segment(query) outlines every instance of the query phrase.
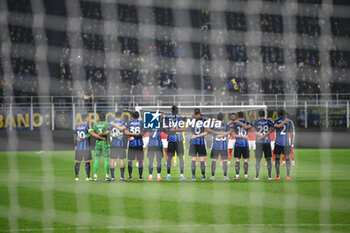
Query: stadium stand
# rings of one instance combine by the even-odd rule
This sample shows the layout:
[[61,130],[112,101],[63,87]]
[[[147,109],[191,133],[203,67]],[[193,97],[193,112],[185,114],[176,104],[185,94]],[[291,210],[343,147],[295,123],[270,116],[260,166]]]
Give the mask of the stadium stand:
[[[259,13],[246,12],[242,6],[234,11],[219,9],[212,9],[204,4],[192,8],[137,5],[127,4],[123,1],[116,3],[89,1],[79,1],[75,3],[79,12],[69,13],[65,2],[59,4],[55,1],[44,1],[45,13],[47,20],[42,34],[35,32],[33,11],[30,0],[7,0],[8,11],[7,20],[8,38],[11,43],[10,49],[12,70],[6,78],[1,63],[1,95],[8,93],[14,96],[38,96],[38,67],[35,60],[35,51],[42,41],[49,46],[47,61],[51,81],[49,94],[55,96],[84,96],[123,95],[145,95],[144,100],[150,95],[177,94],[185,94],[188,87],[205,94],[214,94],[222,97],[235,95],[235,93],[248,94],[304,94],[327,93],[331,94],[350,93],[350,86],[348,76],[350,57],[349,49],[341,41],[350,36],[350,19],[336,14],[324,13],[321,9],[324,3],[320,0],[298,0],[299,12],[285,16],[283,8],[285,1],[266,0]],[[75,33],[68,29],[71,18],[80,16],[78,29]],[[331,33],[331,45],[326,48],[322,46],[322,36]],[[81,45],[82,49],[79,61],[72,61],[74,49]],[[195,59],[191,62],[201,65],[185,73],[188,58]],[[347,1],[334,0],[334,7],[348,5]],[[141,24],[153,26],[151,31],[140,30]],[[255,65],[262,68],[258,75],[251,67]],[[296,38],[295,45],[289,44],[290,33],[292,38]],[[246,37],[260,35],[256,42]],[[105,30],[112,26],[112,34]],[[249,3],[241,1],[244,7]],[[302,11],[302,7],[308,8],[306,12]],[[214,65],[221,61],[220,67]],[[26,21],[20,19],[25,15]],[[217,31],[217,36],[211,36]],[[185,33],[178,33],[183,29]],[[117,59],[110,60],[111,56]],[[345,94],[342,98],[348,98]]]

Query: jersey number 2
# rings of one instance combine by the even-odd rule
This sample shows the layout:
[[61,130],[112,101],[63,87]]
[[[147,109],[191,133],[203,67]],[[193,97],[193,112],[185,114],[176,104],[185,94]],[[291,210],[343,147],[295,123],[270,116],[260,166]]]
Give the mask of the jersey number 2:
[[286,125],[283,125],[281,129],[281,130],[280,134],[283,135],[287,134],[286,133],[285,130],[286,132]]

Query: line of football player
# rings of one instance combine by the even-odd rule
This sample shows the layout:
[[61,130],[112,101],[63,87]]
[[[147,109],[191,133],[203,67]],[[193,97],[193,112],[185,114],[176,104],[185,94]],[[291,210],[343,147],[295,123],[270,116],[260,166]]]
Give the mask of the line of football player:
[[[191,136],[189,144],[189,155],[191,159],[192,180],[196,180],[196,167],[200,165],[201,175],[201,180],[206,180],[205,172],[206,168],[207,144],[205,138],[208,134],[212,135],[211,157],[211,175],[210,180],[215,180],[217,162],[220,158],[220,164],[223,168],[224,180],[229,180],[227,173],[233,152],[235,163],[235,175],[234,180],[240,180],[241,159],[243,159],[244,180],[248,180],[248,173],[250,150],[254,150],[255,160],[255,180],[259,180],[260,166],[263,154],[265,156],[268,175],[268,180],[272,180],[272,156],[276,172],[275,180],[280,180],[280,166],[286,165],[287,180],[291,179],[290,171],[294,161],[294,124],[287,116],[287,112],[283,110],[278,111],[279,118],[273,122],[266,118],[264,109],[258,112],[259,118],[255,120],[254,116],[250,116],[250,122],[245,120],[244,112],[231,113],[231,122],[223,123],[224,115],[220,112],[216,117],[216,123],[214,127],[204,127],[204,122],[209,119],[204,117],[199,108],[194,109],[192,118],[197,122],[202,120],[201,124],[196,124],[191,127],[179,127],[179,122],[184,120],[178,113],[178,106],[172,106],[170,115],[166,116],[162,113],[161,118],[161,127],[157,129],[145,129],[137,111],[132,114],[132,120],[123,123],[121,111],[116,113],[115,120],[108,123],[103,113],[99,114],[100,121],[96,123],[91,127],[88,123],[88,115],[83,115],[84,122],[75,129],[74,134],[75,156],[75,180],[78,181],[81,160],[85,161],[86,180],[98,180],[98,175],[99,160],[104,157],[105,181],[115,181],[115,175],[116,161],[119,160],[120,176],[121,181],[133,181],[133,161],[136,161],[138,169],[138,180],[143,182],[144,155],[147,150],[149,176],[147,181],[153,181],[153,175],[154,159],[156,159],[157,181],[161,181],[162,160],[165,154],[167,174],[165,181],[171,181],[171,167],[173,159],[178,158],[180,170],[180,181],[187,180],[184,175],[185,164],[184,159],[185,132],[190,132]],[[95,159],[93,169],[94,176],[90,179],[90,161],[92,161],[90,136],[96,138],[95,153]],[[127,167],[129,175],[128,179],[125,178],[125,167]],[[281,155],[284,155],[282,164],[280,164]],[[124,161],[127,156],[127,165]]]

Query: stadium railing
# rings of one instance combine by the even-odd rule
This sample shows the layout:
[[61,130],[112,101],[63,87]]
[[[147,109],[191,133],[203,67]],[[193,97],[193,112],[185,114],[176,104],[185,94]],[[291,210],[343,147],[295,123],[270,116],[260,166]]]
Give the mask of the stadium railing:
[[73,129],[80,120],[76,120],[85,112],[90,112],[92,121],[96,118],[96,114],[101,111],[109,112],[111,117],[116,110],[132,111],[138,106],[170,106],[174,104],[180,106],[231,105],[265,105],[270,109],[276,110],[280,108],[288,109],[292,109],[295,120],[299,121],[299,127],[303,128],[316,127],[338,127],[349,128],[350,114],[349,104],[350,94],[334,95],[269,95],[242,95],[238,94],[229,97],[225,97],[213,95],[151,95],[146,97],[141,95],[127,96],[96,96],[90,100],[74,96],[47,96],[25,97],[2,97],[0,107],[0,129],[12,130],[13,128],[34,130],[35,129]]
[[35,104],[59,104],[62,106],[68,106],[73,104],[73,103],[86,105],[95,103],[103,105],[117,104],[126,108],[133,108],[139,105],[171,105],[175,104],[188,105],[204,104],[219,105],[266,105],[270,107],[297,105],[304,105],[305,103],[316,106],[328,104],[340,106],[341,105],[345,105],[350,99],[350,93],[338,94],[244,94],[236,93],[231,95],[209,94],[202,94],[186,95],[182,94],[166,95],[150,95],[146,96],[142,95],[112,95],[96,96],[87,98],[76,96],[12,96],[0,97],[0,108],[7,104],[15,104],[23,106],[30,104]]

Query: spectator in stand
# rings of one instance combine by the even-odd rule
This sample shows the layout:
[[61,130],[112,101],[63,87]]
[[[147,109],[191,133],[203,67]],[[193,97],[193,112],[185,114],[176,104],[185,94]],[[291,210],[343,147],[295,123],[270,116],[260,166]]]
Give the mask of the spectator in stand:
[[[299,41],[300,48],[294,50],[286,48],[283,33],[283,20],[282,15],[260,14],[260,27],[262,32],[262,41],[272,42],[253,48],[245,44],[243,32],[247,30],[247,18],[244,12],[225,12],[226,26],[220,28],[221,21],[217,13],[209,11],[205,3],[199,11],[190,11],[197,15],[196,19],[191,19],[192,25],[200,31],[203,40],[199,47],[200,58],[204,61],[204,93],[212,94],[216,87],[231,96],[237,93],[253,93],[282,94],[296,92],[300,94],[332,92],[337,94],[350,93],[350,87],[348,79],[348,70],[350,66],[350,53],[339,49],[342,48],[341,40],[334,40],[332,47],[338,49],[330,52],[330,76],[329,81],[321,79],[320,71],[321,63],[318,43],[309,43],[307,39]],[[190,83],[178,71],[182,71],[186,64],[186,56],[191,52],[188,48],[194,49],[182,40],[182,36],[175,32],[185,21],[175,16],[187,15],[184,9],[176,14],[173,8],[155,7],[149,8],[151,15],[139,19],[137,5],[116,4],[118,24],[117,33],[113,35],[102,35],[100,27],[103,19],[109,17],[102,14],[100,2],[79,0],[82,19],[82,40],[84,52],[93,52],[94,56],[86,55],[78,61],[83,63],[87,86],[85,95],[91,102],[95,96],[103,96],[110,93],[107,89],[114,90],[117,85],[124,95],[145,95],[144,100],[151,94],[173,94],[180,93],[181,87]],[[35,33],[29,25],[15,25],[19,19],[18,12],[32,15],[32,7],[30,1],[14,0],[7,1],[9,12],[8,38],[11,43],[11,60],[13,73],[5,80],[2,68],[0,66],[0,78],[1,82],[0,95],[3,96],[5,92],[25,96],[37,95],[38,89],[37,66],[32,58],[27,58],[36,53],[35,41],[46,36]],[[65,39],[57,45],[61,51],[58,55],[58,63],[52,76],[57,78],[51,81],[53,95],[82,95],[81,91],[74,91],[72,83],[82,70],[71,63],[71,51],[77,39]],[[310,37],[319,37],[321,33],[320,25],[324,24],[323,15],[316,16],[296,16],[296,28],[299,35]],[[350,37],[347,27],[350,21],[345,18],[331,18],[331,29],[334,37]],[[105,51],[117,51],[119,61],[115,68],[109,68],[104,64],[106,57]],[[261,80],[245,79],[251,76],[250,72],[256,61],[262,65]],[[139,21],[145,25],[155,24],[155,28],[140,36]],[[212,38],[209,32],[213,29],[227,29],[227,34],[221,30]],[[292,63],[297,63],[296,70],[290,71],[285,67]],[[21,58],[22,45],[26,45],[26,59]],[[220,67],[212,67],[217,62],[220,61]],[[271,3],[272,9],[280,9]],[[318,11],[320,4],[314,4]],[[234,33],[234,38],[228,38]],[[125,97],[126,102],[131,100]],[[84,86],[84,80],[80,80]],[[235,82],[231,81],[234,76]],[[145,71],[144,67],[150,69]]]

